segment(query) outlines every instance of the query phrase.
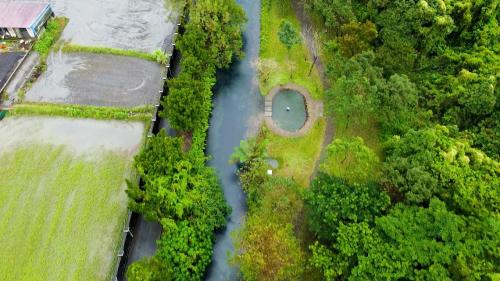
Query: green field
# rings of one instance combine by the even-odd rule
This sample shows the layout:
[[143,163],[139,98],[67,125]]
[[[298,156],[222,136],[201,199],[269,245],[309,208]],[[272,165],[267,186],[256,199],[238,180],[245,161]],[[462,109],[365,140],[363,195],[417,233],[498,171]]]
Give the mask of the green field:
[[0,200],[1,204],[0,213],[0,272],[4,281],[67,280],[107,280],[114,262],[115,249],[119,241],[120,232],[126,213],[126,198],[123,193],[123,182],[127,164],[125,157],[111,154],[104,155],[99,160],[86,160],[76,158],[62,148],[48,145],[25,147],[2,155]]
[[[37,118],[7,118],[0,122],[0,134],[6,138],[0,143],[0,262],[0,281],[52,281],[67,280],[106,281],[111,279],[116,263],[116,258],[127,213],[127,197],[125,193],[125,177],[129,176],[132,156],[140,146],[144,127],[139,123],[133,123],[41,117]],[[124,139],[119,132],[129,137],[121,144],[112,137]]]

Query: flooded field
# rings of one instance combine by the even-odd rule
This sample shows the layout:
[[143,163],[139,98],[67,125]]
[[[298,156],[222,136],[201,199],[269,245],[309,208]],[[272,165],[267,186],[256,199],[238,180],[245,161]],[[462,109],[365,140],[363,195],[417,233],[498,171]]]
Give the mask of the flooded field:
[[[50,2],[57,16],[64,16],[71,19],[62,36],[62,39],[78,45],[110,47],[124,49],[130,49],[147,52],[153,51],[162,47],[167,37],[174,32],[178,13],[177,4],[178,0],[93,0],[51,0],[42,2]],[[17,2],[25,1],[29,2],[32,0],[13,0]]]
[[0,144],[0,154],[17,146],[25,146],[31,143],[41,143],[58,146],[63,146],[74,154],[78,155],[91,154],[102,151],[108,151],[124,153],[126,155],[132,155],[138,150],[142,140],[144,128],[143,124],[139,122],[101,121],[86,119],[73,119],[54,117],[24,117],[20,118],[7,118],[0,123],[0,134],[2,137]]
[[136,50],[149,52],[162,47],[166,37],[173,32],[175,25],[176,12],[174,11],[173,6],[164,0],[109,0],[105,1],[99,0],[51,0],[56,14],[68,17],[70,21],[63,34],[62,39],[76,44],[90,46],[101,46]]
[[0,209],[0,269],[1,281],[38,280],[87,280],[98,281],[111,280],[121,234],[127,211],[127,197],[125,193],[125,178],[129,176],[132,157],[141,145],[144,128],[141,123],[111,122],[57,118],[8,118],[0,122],[0,156],[2,160],[0,194],[2,205]]
[[43,74],[26,94],[26,100],[33,102],[43,102],[106,106],[119,106],[130,107],[158,103],[161,88],[161,66],[156,63],[135,58],[119,56],[88,54],[72,54],[52,53],[48,60],[48,70]]

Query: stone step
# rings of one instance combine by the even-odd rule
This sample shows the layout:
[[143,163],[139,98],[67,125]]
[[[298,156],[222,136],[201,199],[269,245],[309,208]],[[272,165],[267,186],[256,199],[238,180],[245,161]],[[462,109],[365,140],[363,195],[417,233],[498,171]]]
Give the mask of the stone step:
[[264,117],[272,117],[272,112],[270,111],[268,112],[267,110],[264,114]]

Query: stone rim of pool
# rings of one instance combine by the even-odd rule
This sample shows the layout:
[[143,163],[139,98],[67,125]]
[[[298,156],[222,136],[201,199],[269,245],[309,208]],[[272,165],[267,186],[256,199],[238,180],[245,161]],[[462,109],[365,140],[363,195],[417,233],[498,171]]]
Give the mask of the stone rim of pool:
[[[315,102],[311,97],[307,89],[299,85],[291,83],[288,84],[276,86],[266,95],[265,100],[264,118],[267,126],[270,130],[279,135],[287,137],[296,137],[305,135],[311,128],[318,117],[322,116],[323,107],[321,102]],[[273,112],[275,106],[274,103],[275,99],[280,93],[289,91],[295,92],[303,97],[303,102],[305,118],[304,123],[300,122],[301,126],[297,126],[290,128],[293,130],[287,130],[287,128],[282,128],[274,118],[275,112]],[[290,105],[290,111],[294,110]],[[287,109],[285,104],[283,110]]]

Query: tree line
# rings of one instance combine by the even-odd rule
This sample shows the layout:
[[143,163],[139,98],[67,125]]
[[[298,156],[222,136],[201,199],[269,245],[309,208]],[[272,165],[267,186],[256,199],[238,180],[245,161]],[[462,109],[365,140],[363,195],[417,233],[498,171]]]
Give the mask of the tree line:
[[[309,0],[306,4],[310,13],[320,18],[323,27],[332,39],[325,44],[329,78],[333,85],[326,93],[327,111],[333,116],[342,116],[346,128],[353,123],[367,123],[370,118],[380,127],[383,155],[379,160],[360,139],[338,140],[328,146],[328,158],[304,198],[310,227],[315,236],[310,263],[323,274],[323,280],[492,280],[499,267],[499,241],[500,166],[499,162],[500,110],[499,70],[500,32],[498,25],[500,6],[498,1],[441,0],[401,0],[389,1],[367,0]],[[354,167],[349,171],[337,171],[332,163],[344,162],[346,157]],[[372,161],[379,161],[380,171],[370,171]]]
[[207,157],[205,153],[206,134],[212,105],[212,88],[216,81],[216,70],[227,68],[235,57],[241,55],[243,25],[246,21],[244,10],[233,0],[201,0],[187,3],[188,21],[184,26],[184,34],[175,42],[182,57],[180,64],[181,71],[178,76],[168,81],[169,91],[162,103],[164,110],[160,113],[180,135],[180,137],[169,137],[163,131],[148,140],[145,147],[135,159],[134,166],[142,181],[141,185],[128,181],[129,209],[143,214],[146,218],[160,223],[163,230],[156,254],[150,258],[146,258],[132,264],[127,271],[128,280],[155,281],[180,280],[202,280],[207,266],[210,264],[215,236],[214,232],[224,227],[230,209],[226,203],[214,170],[206,166]]

